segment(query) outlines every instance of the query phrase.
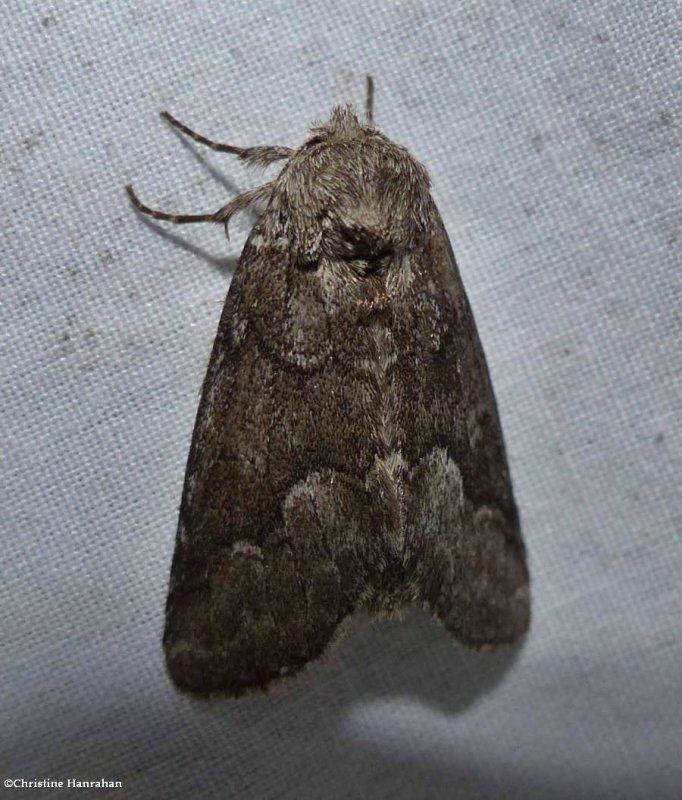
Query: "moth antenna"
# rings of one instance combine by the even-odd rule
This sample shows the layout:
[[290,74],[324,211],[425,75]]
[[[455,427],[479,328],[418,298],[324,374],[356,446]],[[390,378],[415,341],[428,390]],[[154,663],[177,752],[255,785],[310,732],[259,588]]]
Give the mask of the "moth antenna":
[[374,83],[373,78],[370,74],[366,74],[366,92],[365,115],[367,125],[373,125],[373,116],[374,94]]
[[174,117],[168,111],[164,111],[159,115],[172,126],[188,137],[200,144],[208,147],[217,152],[223,152],[235,155],[249,166],[257,166],[264,167],[279,160],[288,159],[294,150],[286,147],[265,145],[243,148],[229,144],[215,142],[194,131]]
[[131,185],[126,186],[126,191],[133,205],[139,212],[158,220],[166,221],[176,224],[182,224],[206,222],[225,224],[226,234],[229,221],[234,214],[248,208],[255,203],[268,200],[275,182],[270,182],[246,191],[234,198],[224,206],[212,213],[193,215],[170,213],[157,210],[145,205],[140,201]]

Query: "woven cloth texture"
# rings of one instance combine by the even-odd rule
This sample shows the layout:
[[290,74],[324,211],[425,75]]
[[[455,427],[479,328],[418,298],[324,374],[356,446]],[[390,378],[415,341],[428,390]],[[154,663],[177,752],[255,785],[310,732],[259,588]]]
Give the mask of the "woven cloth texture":
[[[321,3],[262,0],[92,3],[4,0],[0,46],[2,118],[0,421],[1,427],[0,762],[3,779],[121,780],[122,789],[32,789],[29,797],[422,799],[679,798],[681,785],[682,470],[682,205],[680,4],[549,1],[453,3],[449,0]],[[182,141],[157,115],[164,108],[209,137],[238,144],[295,144],[340,101],[364,104],[364,73],[376,79],[375,121],[426,165],[471,301],[495,386],[532,573],[534,617],[525,645],[498,653],[463,653],[424,610],[407,611],[402,620],[352,619],[340,641],[318,662],[269,693],[226,702],[200,702],[175,693],[165,674],[160,638],[179,500],[198,394],[230,276],[252,220],[235,220],[229,243],[219,226],[164,227],[136,216],[122,191],[132,181],[144,201],[170,211],[209,212],[260,180],[233,160]]]

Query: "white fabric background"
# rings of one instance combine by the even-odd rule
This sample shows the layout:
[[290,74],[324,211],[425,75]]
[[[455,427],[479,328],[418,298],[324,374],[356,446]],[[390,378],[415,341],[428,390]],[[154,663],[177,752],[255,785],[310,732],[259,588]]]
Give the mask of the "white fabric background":
[[[2,319],[0,410],[2,420],[1,777],[123,780],[119,791],[4,790],[8,796],[218,798],[675,798],[682,792],[681,544],[681,136],[680,3],[535,1],[460,3],[444,0],[323,3],[262,0],[98,3],[3,0],[1,53]],[[208,136],[240,144],[300,142],[308,125],[341,101],[363,102],[365,71],[376,76],[376,122],[427,166],[473,304],[497,394],[533,574],[533,631],[516,653],[461,653],[426,613],[414,611],[401,622],[357,619],[326,657],[271,693],[226,703],[198,702],[175,693],[166,677],[160,644],[164,602],[185,462],[203,374],[232,267],[246,236],[248,218],[235,223],[229,244],[218,227],[155,231],[129,208],[122,186],[132,180],[144,201],[173,211],[211,211],[257,180],[231,160],[185,145],[156,115],[164,107]]]

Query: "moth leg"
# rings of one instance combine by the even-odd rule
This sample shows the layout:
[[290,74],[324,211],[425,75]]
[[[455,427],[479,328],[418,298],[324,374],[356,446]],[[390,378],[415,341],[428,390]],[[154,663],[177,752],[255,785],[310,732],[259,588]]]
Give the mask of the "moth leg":
[[289,158],[294,150],[290,148],[279,146],[258,146],[243,148],[228,144],[215,142],[194,131],[171,115],[169,112],[163,111],[160,116],[182,133],[200,144],[208,147],[217,152],[224,152],[236,155],[241,160],[252,166],[266,166],[277,161]]
[[522,635],[528,628],[530,616],[528,576],[523,555],[523,546],[515,521],[494,506],[473,506],[466,498],[459,469],[444,449],[434,448],[412,473],[410,521],[406,558],[409,572],[415,581],[422,600],[426,601],[451,634],[463,644],[474,647],[510,643]]
[[124,187],[134,207],[141,213],[158,220],[168,221],[174,224],[182,224],[208,222],[225,224],[226,228],[231,216],[240,211],[245,210],[255,203],[265,201],[271,195],[273,183],[267,183],[260,186],[244,192],[213,213],[193,215],[179,214],[165,212],[154,209],[145,205],[140,201],[131,185]]
[[[358,536],[365,528],[368,507],[363,488],[336,472],[314,473],[290,488],[283,503],[283,526],[273,531],[262,546],[242,542],[211,552],[205,562],[202,585],[186,591],[181,582],[171,587],[164,640],[169,670],[177,686],[200,692],[225,691],[235,695],[246,689],[262,688],[273,679],[294,673],[322,653],[342,619],[353,610],[364,581],[362,555],[358,553]],[[176,555],[172,574],[183,574],[183,555]]]

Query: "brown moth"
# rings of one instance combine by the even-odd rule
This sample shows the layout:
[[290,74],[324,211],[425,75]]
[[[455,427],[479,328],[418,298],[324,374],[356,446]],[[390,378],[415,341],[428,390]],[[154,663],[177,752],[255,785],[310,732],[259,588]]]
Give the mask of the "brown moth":
[[366,120],[361,123],[351,106],[335,107],[326,123],[313,127],[301,147],[235,147],[206,140],[164,112],[167,121],[196,141],[256,165],[285,162],[275,179],[234,199],[217,212],[190,216],[161,213],[141,204],[130,186],[127,193],[139,212],[176,223],[227,222],[235,212],[259,203],[265,207],[248,237],[229,289],[203,387],[187,468],[167,604],[164,646],[170,674],[177,687],[200,693],[219,691],[234,695],[295,672],[324,651],[343,619],[357,608],[386,613],[410,602],[428,606],[457,641],[472,648],[513,642],[528,629],[530,613],[528,574],[494,396],[481,344],[441,217],[430,195],[428,173],[405,149],[389,140],[372,123],[372,86],[369,78]]

